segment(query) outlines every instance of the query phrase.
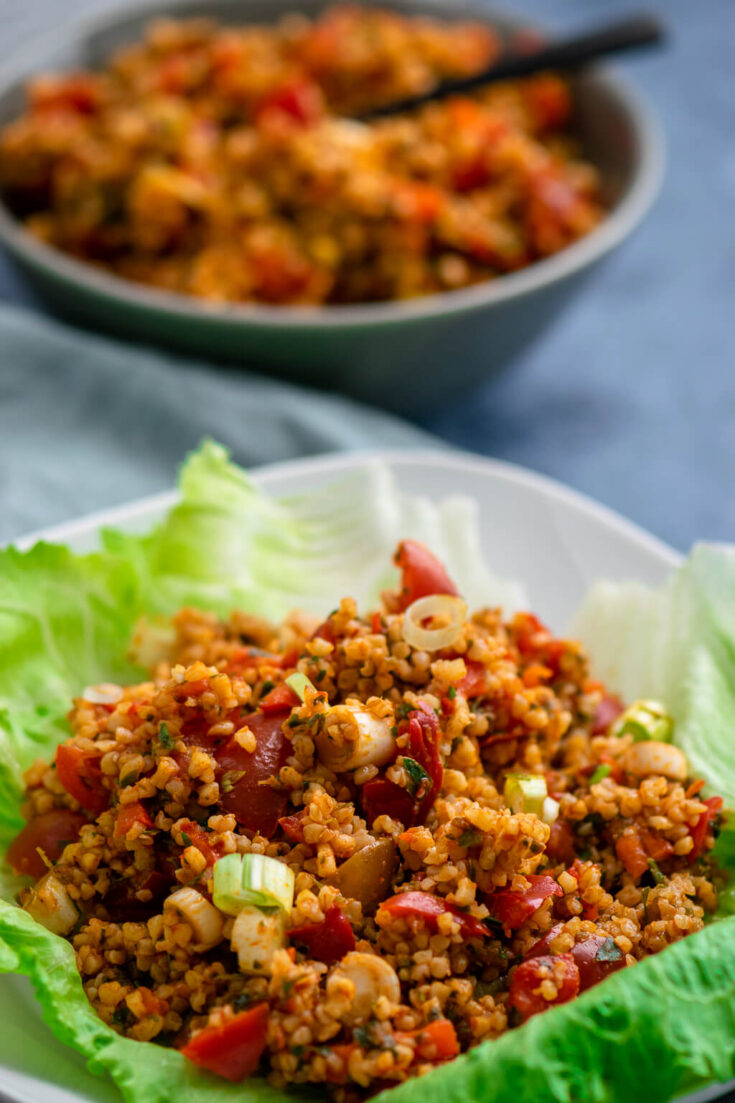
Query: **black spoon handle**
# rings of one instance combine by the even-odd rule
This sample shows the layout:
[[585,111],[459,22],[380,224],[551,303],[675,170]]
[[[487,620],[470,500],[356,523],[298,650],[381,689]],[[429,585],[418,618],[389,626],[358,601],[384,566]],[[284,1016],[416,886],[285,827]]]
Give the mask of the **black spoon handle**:
[[405,112],[450,95],[462,93],[493,82],[510,79],[549,69],[572,69],[599,58],[629,49],[657,45],[665,38],[663,24],[653,15],[641,15],[628,18],[598,30],[594,30],[572,38],[551,43],[534,52],[521,54],[511,53],[503,57],[486,70],[469,77],[441,83],[426,93],[383,105],[358,116],[366,120]]

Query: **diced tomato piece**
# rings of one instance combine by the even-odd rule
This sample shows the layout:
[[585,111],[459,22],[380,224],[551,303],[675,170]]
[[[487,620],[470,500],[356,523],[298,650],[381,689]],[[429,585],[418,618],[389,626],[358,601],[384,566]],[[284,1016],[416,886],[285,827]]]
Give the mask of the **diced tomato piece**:
[[371,632],[374,634],[381,634],[383,630],[382,616],[380,612],[376,611],[371,615]]
[[450,913],[459,919],[461,934],[466,938],[487,936],[490,932],[482,922],[464,912],[457,906],[435,895],[419,891],[395,894],[380,905],[381,910],[385,909],[390,915],[399,918],[420,918],[430,930],[436,931],[439,916]]
[[394,562],[402,570],[402,585],[399,597],[399,609],[404,610],[421,597],[437,594],[458,595],[458,589],[449,577],[444,567],[434,554],[420,542],[413,540],[405,540],[400,543],[394,557]]
[[516,615],[512,623],[516,644],[521,655],[525,657],[542,647],[547,643],[551,635],[548,629],[534,614],[523,612]]
[[637,833],[620,836],[615,845],[617,855],[628,873],[637,880],[648,870],[648,856]]
[[312,957],[327,964],[331,964],[342,959],[344,955],[355,949],[355,938],[350,922],[335,904],[326,910],[323,922],[292,928],[288,933],[291,942],[304,943]]
[[121,806],[115,822],[114,835],[117,838],[124,837],[131,828],[136,824],[140,824],[145,828],[149,828],[153,826],[153,822],[143,804],[139,801],[131,804]]
[[262,124],[277,117],[305,127],[317,122],[324,114],[325,107],[323,94],[318,84],[302,77],[295,77],[268,92],[260,102],[255,111],[255,123]]
[[554,862],[570,863],[574,860],[575,852],[575,839],[574,832],[569,822],[563,819],[558,819],[551,825],[549,837],[545,848],[547,856]]
[[701,814],[695,827],[691,832],[694,845],[688,856],[689,863],[696,861],[704,851],[709,826],[723,806],[723,797],[716,796],[703,800],[705,809]]
[[[166,871],[155,869],[143,874],[135,872],[113,883],[103,899],[104,906],[116,922],[133,922],[144,921],[160,911],[162,901],[170,894],[172,885],[175,881],[176,865],[172,862],[168,862]],[[146,898],[141,900],[138,894],[142,892]]]
[[553,672],[550,668],[539,663],[532,663],[523,671],[522,680],[525,686],[531,688],[535,688],[553,676]]
[[[220,855],[215,848],[211,846],[209,833],[203,827],[192,820],[187,820],[182,823],[181,828],[182,832],[189,838],[190,844],[198,848],[205,858],[209,867],[213,866]],[[188,845],[184,839],[185,846]]]
[[408,827],[412,825],[416,807],[416,802],[407,790],[384,778],[376,778],[364,784],[361,790],[362,809],[370,826],[379,816],[386,815]]
[[206,1027],[195,1035],[181,1050],[182,1054],[195,1064],[231,1081],[238,1082],[253,1074],[256,1070],[266,1045],[269,1005],[264,1001],[236,1015],[223,1026]]
[[291,687],[284,682],[282,682],[269,691],[261,700],[259,706],[262,712],[267,715],[272,715],[288,713],[293,708],[301,703],[299,697]]
[[88,820],[83,814],[64,808],[58,808],[42,814],[29,822],[12,841],[7,852],[7,861],[17,874],[28,875],[37,880],[46,873],[47,867],[38,851],[42,850],[48,860],[54,862],[59,858],[66,844],[77,840],[82,827]]
[[618,696],[607,694],[601,698],[596,707],[591,728],[591,734],[595,735],[606,734],[613,722],[621,715],[624,710],[624,705]]
[[526,920],[535,913],[544,901],[551,896],[562,896],[563,892],[560,886],[550,875],[528,875],[527,879],[531,886],[523,892],[506,889],[496,891],[487,897],[486,903],[494,917],[506,927],[515,930],[521,927]]
[[[580,979],[579,970],[571,954],[563,954],[556,956],[546,956],[527,959],[516,968],[512,978],[508,1003],[520,1013],[524,1021],[549,1007],[566,1003],[578,994],[580,987]],[[546,978],[555,979],[558,989],[557,996],[552,1000],[546,1000],[539,989]],[[562,974],[558,979],[554,977],[556,970]]]
[[674,849],[671,843],[656,832],[642,830],[640,833],[641,842],[645,851],[648,856],[658,862],[664,861],[674,854]]
[[396,1032],[395,1039],[400,1044],[412,1039],[416,1041],[415,1053],[422,1060],[426,1061],[439,1062],[451,1059],[459,1053],[460,1049],[455,1028],[452,1022],[446,1019],[438,1019],[416,1030],[408,1032]]
[[439,732],[437,716],[432,709],[422,708],[412,711],[399,729],[403,735],[407,730],[409,738],[405,753],[420,765],[426,773],[431,783],[427,790],[419,796],[410,795],[409,791],[384,778],[377,778],[363,785],[361,796],[363,810],[370,825],[380,815],[388,815],[408,827],[424,822],[441,787],[443,776],[443,767],[439,751]]
[[109,806],[110,794],[103,786],[98,756],[85,753],[71,741],[60,745],[56,753],[56,767],[59,780],[66,792],[96,818]]
[[260,711],[242,719],[256,737],[256,749],[251,755],[233,739],[215,753],[219,767],[217,776],[221,787],[224,774],[231,775],[227,791],[222,791],[221,804],[225,811],[235,814],[240,826],[269,838],[274,834],[279,820],[287,811],[288,795],[262,783],[278,773],[285,764],[291,750],[291,745],[282,732],[283,714],[266,716]]
[[305,813],[302,812],[280,818],[278,822],[285,834],[294,842],[304,842],[304,823]]
[[626,963],[625,955],[619,949],[612,938],[599,934],[595,934],[577,943],[571,953],[579,971],[580,985],[580,992],[585,991],[598,983],[614,972],[625,967]]
[[487,670],[483,664],[474,660],[465,659],[465,664],[467,669],[467,673],[456,686],[457,692],[463,694],[468,700],[483,696],[487,691]]

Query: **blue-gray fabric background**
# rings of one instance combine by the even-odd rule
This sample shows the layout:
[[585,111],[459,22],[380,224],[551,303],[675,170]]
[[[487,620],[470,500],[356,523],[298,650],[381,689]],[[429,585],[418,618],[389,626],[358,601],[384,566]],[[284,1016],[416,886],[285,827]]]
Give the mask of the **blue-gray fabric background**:
[[[669,163],[663,194],[644,225],[589,283],[552,330],[501,379],[457,399],[423,422],[425,429],[461,447],[522,463],[557,477],[609,504],[684,550],[697,538],[735,540],[735,402],[733,318],[735,311],[735,0],[661,0],[650,5],[666,17],[673,37],[668,51],[620,62],[657,107],[667,136]],[[169,486],[180,455],[206,432],[222,436],[246,463],[345,446],[418,443],[422,436],[399,423],[340,404],[313,400],[229,373],[208,373],[204,367],[182,370],[161,358],[120,371],[115,367],[133,356],[92,340],[80,345],[0,312],[0,537]],[[105,8],[112,0],[0,0],[0,60],[31,35],[87,11]],[[557,30],[575,28],[632,10],[631,0],[525,0],[506,5]],[[0,299],[31,304],[30,298],[7,264],[0,258]]]

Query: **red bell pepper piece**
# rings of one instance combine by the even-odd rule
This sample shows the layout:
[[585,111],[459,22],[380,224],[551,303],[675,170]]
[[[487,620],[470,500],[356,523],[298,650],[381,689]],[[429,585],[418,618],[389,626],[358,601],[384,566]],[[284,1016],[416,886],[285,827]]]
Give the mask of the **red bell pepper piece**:
[[[519,965],[515,971],[512,978],[508,1003],[520,1013],[524,1021],[549,1007],[567,1002],[578,994],[580,987],[580,977],[579,970],[571,953],[554,956],[547,956],[528,959]],[[552,970],[561,963],[563,971],[556,998],[552,1000],[545,999],[539,990],[541,984],[544,979],[553,975]]]
[[260,701],[260,710],[266,715],[286,714],[301,703],[299,697],[291,687],[283,681],[269,691]]
[[288,838],[295,842],[304,843],[304,826],[305,812],[302,812],[280,818],[278,823]]
[[206,1027],[195,1035],[181,1050],[182,1054],[195,1064],[231,1081],[239,1082],[255,1072],[266,1045],[269,1005],[263,1002],[236,1015],[224,1025]]
[[527,879],[530,883],[530,887],[522,893],[508,889],[497,890],[487,897],[486,903],[494,916],[505,927],[515,930],[521,927],[526,920],[535,913],[544,901],[551,896],[562,896],[563,892],[560,886],[550,875],[528,875]]
[[344,955],[355,949],[355,938],[350,922],[334,904],[326,910],[324,919],[321,923],[300,926],[291,929],[288,934],[291,941],[304,944],[312,957],[327,964],[331,964],[342,959]]
[[689,863],[694,862],[700,857],[704,850],[709,826],[723,806],[723,797],[716,796],[701,801],[706,808],[700,815],[699,819],[691,833],[694,845],[688,856]]
[[674,850],[673,845],[659,834],[655,832],[645,830],[641,830],[640,834],[640,838],[645,851],[648,856],[657,862],[663,861],[674,855]]
[[103,787],[99,756],[86,753],[72,742],[66,742],[58,746],[56,754],[56,766],[58,778],[65,791],[96,818],[109,806],[110,792]]
[[640,878],[648,869],[648,856],[642,844],[641,840],[637,834],[629,834],[619,837],[615,845],[617,855],[627,872],[636,879]]
[[400,543],[394,557],[394,562],[402,570],[402,583],[399,598],[399,610],[404,610],[421,597],[437,594],[458,595],[458,590],[441,563],[432,552],[421,543],[413,540],[405,540]]
[[7,861],[17,874],[29,875],[36,879],[41,878],[47,871],[47,867],[38,851],[42,850],[49,861],[54,862],[59,858],[66,844],[77,840],[82,827],[89,821],[82,813],[65,808],[55,808],[30,820],[11,843],[7,852]]
[[490,932],[482,922],[463,911],[457,906],[440,897],[421,891],[411,891],[397,894],[384,901],[380,906],[380,910],[385,910],[391,915],[398,918],[420,918],[431,931],[437,930],[439,916],[449,913],[459,919],[461,934],[467,938],[488,936]]

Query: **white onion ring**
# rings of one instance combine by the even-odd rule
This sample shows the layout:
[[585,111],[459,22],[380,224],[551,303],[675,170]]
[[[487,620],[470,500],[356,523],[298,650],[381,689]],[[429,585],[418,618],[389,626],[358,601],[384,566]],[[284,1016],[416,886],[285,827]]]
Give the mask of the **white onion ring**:
[[94,686],[89,686],[84,689],[82,695],[82,699],[89,703],[101,705],[109,705],[118,703],[123,698],[123,689],[118,685],[110,683],[102,683]]
[[[467,618],[468,606],[460,597],[444,594],[426,596],[415,601],[405,610],[402,631],[403,638],[411,647],[431,652],[451,646],[457,638]],[[430,629],[422,627],[422,622],[426,619],[435,617],[448,618],[449,623],[443,627]]]

